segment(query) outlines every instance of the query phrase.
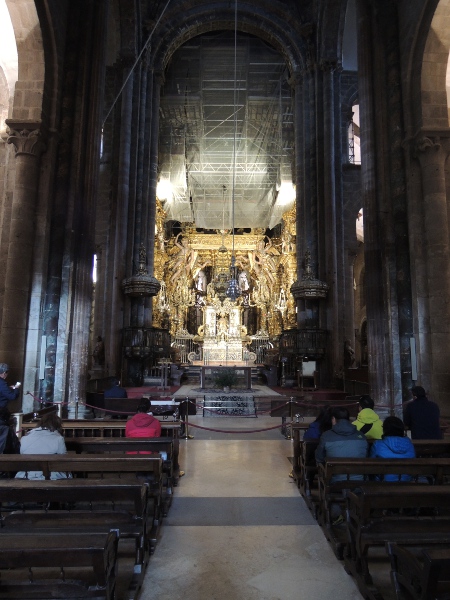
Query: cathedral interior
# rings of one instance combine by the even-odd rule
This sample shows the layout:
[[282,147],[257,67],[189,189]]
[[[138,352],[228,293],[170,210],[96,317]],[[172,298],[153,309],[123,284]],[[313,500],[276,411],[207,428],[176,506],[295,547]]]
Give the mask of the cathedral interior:
[[37,398],[46,403],[83,401],[90,379],[118,376],[126,386],[141,386],[162,363],[252,365],[275,371],[275,385],[298,386],[299,373],[313,373],[318,388],[344,389],[348,381],[360,383],[387,412],[399,414],[413,384],[423,385],[444,415],[450,415],[450,178],[448,174],[450,83],[450,2],[444,0],[81,0],[0,0],[0,361],[10,365],[10,378],[24,383],[16,409],[34,410]]

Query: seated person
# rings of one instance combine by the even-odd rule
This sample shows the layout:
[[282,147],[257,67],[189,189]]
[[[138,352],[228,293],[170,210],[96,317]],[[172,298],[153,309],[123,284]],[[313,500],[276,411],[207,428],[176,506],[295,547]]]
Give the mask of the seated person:
[[[359,432],[349,419],[349,411],[343,407],[337,407],[332,410],[332,428],[321,435],[319,443],[315,453],[317,463],[325,463],[327,457],[335,458],[340,457],[345,458],[349,457],[364,458],[367,456],[368,448],[368,443],[364,435]],[[341,511],[341,506],[337,503],[331,503],[330,512],[333,526],[344,522],[344,518]],[[332,476],[331,483],[348,479],[346,474]],[[363,475],[353,474],[348,478],[352,480],[364,480]]]
[[[404,424],[401,419],[394,416],[390,416],[385,419],[383,423],[383,435],[381,440],[377,440],[373,442],[370,452],[370,457],[375,458],[385,458],[389,459],[396,458],[415,458],[415,449],[413,444],[409,438],[405,435],[405,429]],[[411,481],[412,477],[408,475],[401,475],[400,478],[396,475],[390,474],[384,476],[384,481]],[[381,479],[378,475],[376,479]]]
[[[161,437],[161,425],[158,419],[151,414],[151,404],[149,398],[143,398],[137,408],[137,413],[127,422],[125,432],[126,438]],[[163,460],[167,460],[167,452],[159,452]],[[151,454],[151,452],[146,451],[142,451],[138,454]],[[186,473],[183,471],[179,471],[179,477],[183,476]],[[137,454],[134,452],[129,452],[129,454]]]
[[332,428],[331,413],[331,406],[323,406],[315,420],[309,425],[308,429],[304,432],[303,440],[318,440],[323,433],[328,430]]
[[115,377],[112,381],[112,387],[104,391],[104,398],[128,398],[126,389],[120,386],[120,380]]
[[[337,407],[332,410],[332,428],[321,435],[319,443],[315,453],[317,463],[324,463],[327,457],[338,458],[336,457],[348,458],[346,457],[364,458],[367,456],[368,448],[368,443],[364,435],[359,432],[349,419],[349,413],[347,409],[343,407]],[[346,480],[346,475],[336,475],[332,481]],[[350,475],[350,479],[363,479],[363,475]]]
[[[62,433],[62,422],[55,412],[46,414],[41,418],[39,426],[31,430],[21,438],[20,454],[64,454],[67,452],[64,439]],[[44,479],[43,471],[30,471],[28,472],[21,472],[17,473],[16,478],[30,479]],[[58,479],[64,479],[70,477],[69,474],[61,472],[51,472],[51,480]]]
[[156,437],[161,437],[161,426],[160,421],[151,415],[151,405],[149,399],[143,398],[137,408],[137,413],[126,423],[125,436],[131,438]]
[[373,410],[374,406],[374,400],[368,395],[362,395],[359,399],[358,415],[356,419],[353,423],[359,431],[365,435],[367,439],[381,439],[383,431],[382,428],[382,422],[376,412]]

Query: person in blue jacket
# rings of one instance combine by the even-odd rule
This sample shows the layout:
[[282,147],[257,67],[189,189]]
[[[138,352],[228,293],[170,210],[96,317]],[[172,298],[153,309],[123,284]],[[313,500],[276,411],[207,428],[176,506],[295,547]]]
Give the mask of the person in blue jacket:
[[[383,435],[381,440],[377,440],[373,442],[370,452],[370,457],[391,459],[394,458],[415,458],[415,449],[413,444],[409,438],[405,435],[405,429],[403,421],[399,418],[394,416],[390,416],[385,419],[383,423]],[[399,481],[398,475],[390,475],[388,474],[384,476],[384,481]],[[405,474],[400,476],[400,481],[411,481],[411,476]],[[378,475],[376,479],[381,479]]]

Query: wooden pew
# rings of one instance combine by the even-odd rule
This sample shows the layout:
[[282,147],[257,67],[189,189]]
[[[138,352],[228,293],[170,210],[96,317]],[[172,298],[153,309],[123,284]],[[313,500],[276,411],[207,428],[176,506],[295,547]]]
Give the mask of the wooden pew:
[[[369,571],[368,550],[375,546],[384,546],[387,541],[403,545],[419,547],[450,544],[450,487],[446,485],[439,486],[425,485],[401,485],[394,483],[383,483],[382,485],[364,484],[357,494],[350,491],[346,491],[346,515],[349,544],[349,552],[345,555],[346,567],[356,579],[361,588],[372,585],[372,578]],[[434,517],[421,516],[418,508],[437,513]]]
[[[99,438],[112,439],[125,438],[125,434],[126,420],[75,420],[67,419],[63,421],[63,434],[66,440],[77,438]],[[178,485],[180,468],[179,463],[179,438],[181,425],[181,421],[168,421],[163,418],[160,419],[162,432],[161,433],[161,440],[168,438],[173,441],[173,482],[174,486]],[[37,423],[26,423],[23,428],[24,432],[37,426]]]
[[[112,529],[120,531],[120,537],[124,539],[133,539],[135,543],[135,563],[139,568],[134,572],[142,572],[144,566],[148,561],[150,546],[147,530],[148,526],[148,489],[145,484],[138,482],[127,483],[120,479],[112,479],[100,480],[75,478],[62,480],[37,480],[15,479],[0,482],[0,500],[2,504],[1,526],[3,531],[35,531],[39,529],[49,531],[75,530],[98,533]],[[56,510],[48,509],[57,503]],[[37,508],[40,503],[43,507]]]
[[[125,483],[136,483],[136,476],[140,476],[139,482],[146,484],[149,490],[147,508],[147,531],[150,541],[150,549],[153,550],[156,544],[162,518],[161,504],[162,496],[162,459],[144,455],[117,457],[110,457],[103,454],[88,454],[84,455],[67,454],[63,455],[0,455],[0,471],[42,471],[45,477],[49,480],[51,472],[64,472],[71,473],[76,477],[89,478],[93,480],[121,477]],[[6,485],[18,480],[5,480]],[[60,483],[65,480],[60,480],[55,483]]]
[[[301,493],[306,503],[315,517],[317,518],[318,507],[319,503],[319,495],[317,483],[318,467],[315,460],[315,450],[319,442],[318,440],[310,440],[304,441],[300,439],[301,432],[305,426],[304,424],[293,424],[294,454],[293,464],[294,466],[294,477],[298,484]],[[417,458],[442,457],[450,457],[450,443],[442,440],[413,440]],[[372,440],[367,440],[371,444]]]
[[407,549],[394,543],[388,542],[385,547],[391,562],[391,580],[396,600],[402,600],[406,596],[416,600],[448,600],[450,596],[450,548],[432,548],[422,549],[418,557]]
[[[125,438],[125,429],[127,420],[102,420],[98,419],[89,420],[81,419],[77,420],[73,419],[63,419],[62,422],[64,437],[86,437]],[[169,437],[175,440],[179,439],[179,434],[181,425],[181,421],[170,421],[160,417],[161,426],[162,430],[161,437]],[[35,422],[32,422],[23,424],[23,433],[39,425]]]
[[[42,536],[34,533],[0,533],[0,565],[1,575],[0,598],[10,599],[41,598],[68,598],[113,599],[116,585],[116,563],[118,534],[114,530],[103,534],[80,533],[67,533]],[[64,568],[75,567],[79,569],[87,568],[94,578],[90,582],[82,579],[72,580],[64,579]],[[28,579],[33,571],[45,567],[47,579]],[[18,569],[28,569],[23,579],[18,579]],[[49,567],[56,567],[53,575],[55,579],[48,579],[50,574]]]
[[[337,557],[341,559],[348,543],[348,538],[345,528],[332,526],[332,504],[340,505],[343,513],[345,504],[345,494],[347,490],[356,490],[367,483],[370,478],[375,475],[382,477],[386,475],[397,475],[399,479],[403,475],[409,475],[413,478],[413,482],[394,482],[374,481],[370,482],[373,487],[391,486],[395,483],[407,487],[422,485],[430,488],[428,481],[432,481],[436,486],[442,484],[450,472],[450,459],[397,459],[365,458],[328,458],[326,464],[319,464],[318,480],[319,502],[317,510],[317,518]],[[337,477],[342,477],[340,481],[332,481]],[[360,479],[353,478],[360,475]]]
[[[330,510],[331,503],[339,503],[343,506],[345,502],[344,490],[356,488],[373,476],[396,475],[399,479],[403,475],[408,475],[413,478],[413,482],[386,482],[391,483],[411,484],[419,482],[427,485],[431,482],[437,485],[441,485],[450,473],[450,459],[443,458],[429,459],[425,458],[403,459],[361,458],[328,458],[325,463],[319,465],[318,479],[320,508],[319,513],[319,521],[328,527],[331,525]],[[372,481],[374,486],[385,482],[381,481]],[[342,477],[341,481],[332,481],[337,477]],[[361,476],[359,480],[354,477]]]
[[316,520],[318,516],[319,500],[319,493],[317,481],[317,474],[318,470],[315,455],[315,451],[319,442],[314,440],[302,442],[301,446],[300,465],[300,470],[298,478],[300,492]]
[[68,452],[76,452],[77,454],[88,453],[100,454],[101,453],[134,453],[147,452],[158,453],[165,452],[168,459],[163,461],[163,494],[162,503],[163,515],[167,516],[172,501],[174,481],[176,476],[174,472],[174,462],[178,463],[178,457],[174,457],[174,442],[169,438],[87,438],[66,438],[65,441]]

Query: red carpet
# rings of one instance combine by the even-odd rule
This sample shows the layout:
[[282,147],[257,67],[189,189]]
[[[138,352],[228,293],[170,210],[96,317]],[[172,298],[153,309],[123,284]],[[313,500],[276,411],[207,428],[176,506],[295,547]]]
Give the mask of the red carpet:
[[166,396],[171,396],[180,389],[180,386],[170,386],[164,390],[158,389],[158,386],[144,386],[140,387],[126,387],[128,398],[139,398],[145,396],[151,395]]

